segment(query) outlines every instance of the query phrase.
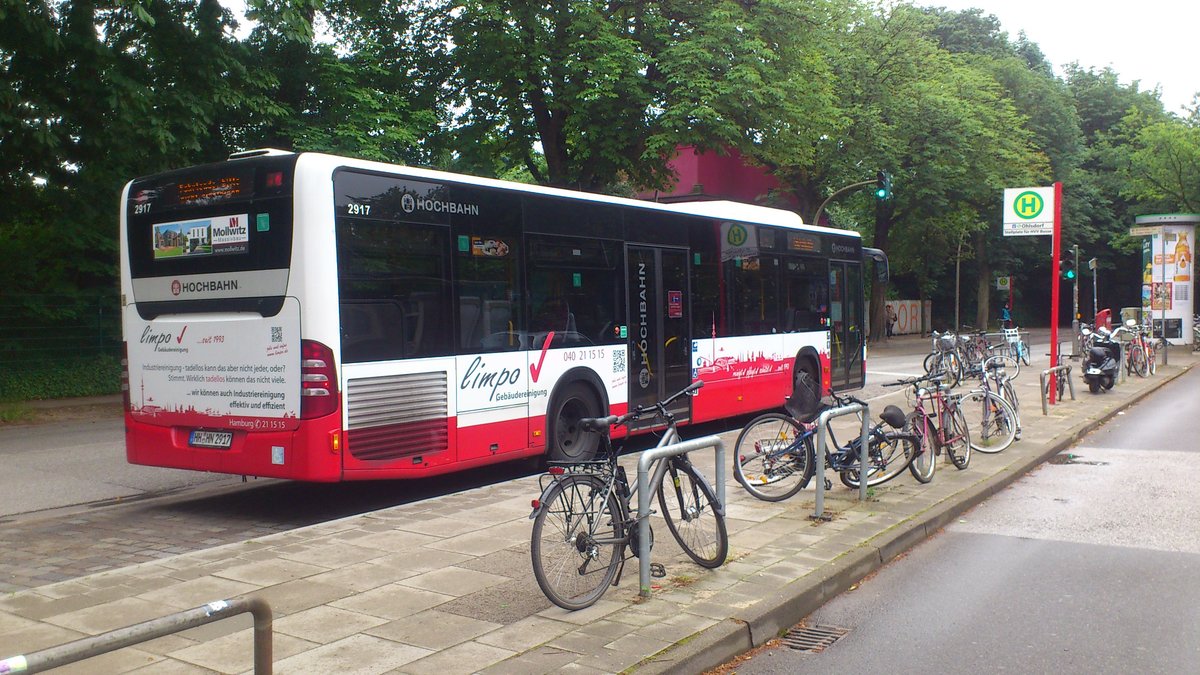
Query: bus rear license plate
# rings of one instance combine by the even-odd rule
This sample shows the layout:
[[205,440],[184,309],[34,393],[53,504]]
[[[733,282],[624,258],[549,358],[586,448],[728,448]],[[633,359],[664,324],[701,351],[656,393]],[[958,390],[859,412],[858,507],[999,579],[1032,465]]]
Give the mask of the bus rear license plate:
[[189,445],[196,447],[202,447],[226,449],[231,447],[233,435],[232,432],[225,432],[196,430],[191,432],[189,441]]

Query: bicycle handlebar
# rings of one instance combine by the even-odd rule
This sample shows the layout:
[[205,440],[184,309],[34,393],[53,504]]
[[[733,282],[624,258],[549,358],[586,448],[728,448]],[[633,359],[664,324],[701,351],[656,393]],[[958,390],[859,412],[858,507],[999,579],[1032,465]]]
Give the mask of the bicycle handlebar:
[[583,418],[579,420],[580,425],[585,431],[596,432],[603,432],[614,426],[622,426],[650,415],[670,420],[671,415],[666,408],[678,398],[685,395],[692,395],[706,384],[701,380],[696,380],[683,389],[660,401],[648,406],[638,406],[632,411],[620,416],[612,415],[600,418]]
[[930,374],[923,376],[901,380],[890,383],[882,383],[882,387],[910,386],[914,386],[923,382],[934,382],[938,384],[942,383],[943,379],[941,375]]
[[846,395],[842,396],[832,391],[828,394],[838,406],[843,406],[851,404],[858,404],[865,407],[869,405],[860,399],[852,395]]

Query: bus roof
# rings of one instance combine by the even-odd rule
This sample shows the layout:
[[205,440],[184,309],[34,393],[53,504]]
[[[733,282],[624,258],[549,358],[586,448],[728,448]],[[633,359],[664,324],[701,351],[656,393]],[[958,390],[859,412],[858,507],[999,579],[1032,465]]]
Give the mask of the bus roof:
[[[860,234],[854,231],[806,224],[798,214],[787,210],[723,200],[675,203],[667,204],[600,194],[454,173],[406,165],[398,165],[320,153],[302,152],[297,159],[298,163],[323,165],[330,171],[343,167],[390,173],[400,170],[413,177],[513,190],[559,197],[728,220],[769,225],[781,227],[861,238]],[[271,155],[294,154],[274,149],[259,149],[232,154],[230,161]]]

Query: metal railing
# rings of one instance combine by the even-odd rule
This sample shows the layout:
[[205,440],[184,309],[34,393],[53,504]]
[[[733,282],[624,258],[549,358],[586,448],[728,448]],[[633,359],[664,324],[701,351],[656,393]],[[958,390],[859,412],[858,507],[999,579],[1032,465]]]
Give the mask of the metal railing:
[[818,418],[818,434],[815,454],[819,471],[815,472],[816,482],[816,497],[814,513],[811,518],[815,520],[826,520],[824,509],[825,474],[827,469],[827,457],[828,423],[833,418],[857,413],[861,413],[862,423],[859,470],[859,499],[865,501],[867,497],[867,467],[870,424],[869,405],[852,403],[851,404],[823,411]]
[[1072,366],[1068,364],[1051,367],[1043,371],[1040,376],[1040,386],[1042,411],[1044,416],[1049,414],[1048,401],[1051,388],[1047,386],[1048,377],[1052,374],[1064,373],[1072,401],[1076,399],[1074,387],[1074,383],[1070,376]]
[[717,436],[713,435],[649,449],[641,454],[638,461],[637,478],[638,506],[637,514],[639,531],[638,536],[639,579],[640,597],[650,597],[651,559],[650,553],[651,541],[650,525],[651,501],[650,468],[657,460],[711,447],[715,450],[715,489],[718,506],[724,514],[725,496],[725,447],[723,441]]
[[270,675],[272,671],[272,611],[266,601],[260,597],[243,595],[227,600],[215,601],[202,606],[57,646],[0,660],[0,675],[20,673],[38,673],[203,625],[248,612],[254,616],[254,675]]

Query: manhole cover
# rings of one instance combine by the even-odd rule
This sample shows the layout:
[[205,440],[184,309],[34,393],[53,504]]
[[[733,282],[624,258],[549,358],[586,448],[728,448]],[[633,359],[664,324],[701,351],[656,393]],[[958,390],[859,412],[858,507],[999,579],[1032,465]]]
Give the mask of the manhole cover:
[[782,642],[790,648],[811,653],[819,653],[834,643],[839,639],[849,633],[849,629],[833,626],[819,626],[793,628],[782,638]]

